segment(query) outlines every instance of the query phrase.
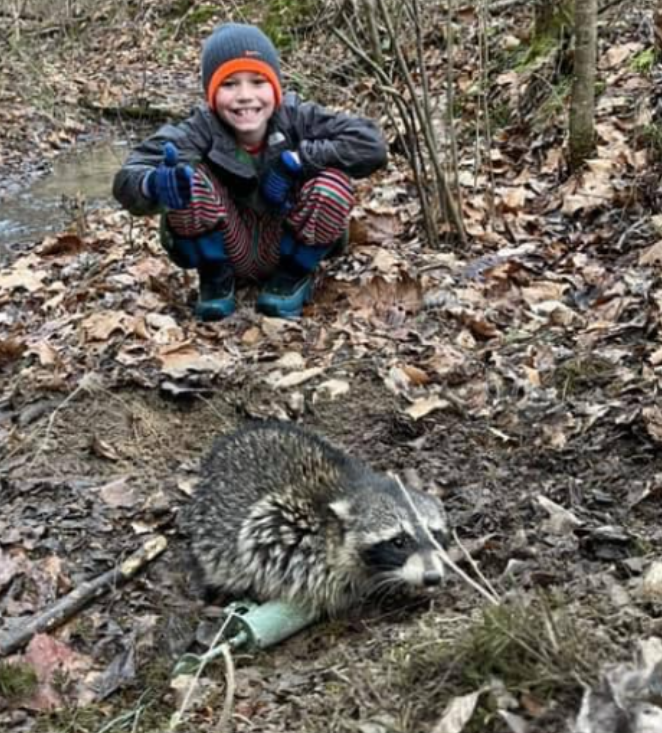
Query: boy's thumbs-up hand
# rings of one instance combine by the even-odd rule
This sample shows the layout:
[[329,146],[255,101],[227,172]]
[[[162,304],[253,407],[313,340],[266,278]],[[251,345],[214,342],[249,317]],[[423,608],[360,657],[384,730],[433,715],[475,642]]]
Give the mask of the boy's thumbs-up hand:
[[302,165],[297,152],[287,150],[282,152],[275,164],[267,172],[263,179],[261,186],[262,195],[266,201],[274,206],[285,209],[290,191],[295,181],[300,177],[302,170]]
[[148,197],[169,209],[186,209],[191,199],[191,186],[193,175],[193,170],[188,164],[178,163],[179,151],[173,143],[166,142],[163,149],[163,162],[145,176],[143,190]]

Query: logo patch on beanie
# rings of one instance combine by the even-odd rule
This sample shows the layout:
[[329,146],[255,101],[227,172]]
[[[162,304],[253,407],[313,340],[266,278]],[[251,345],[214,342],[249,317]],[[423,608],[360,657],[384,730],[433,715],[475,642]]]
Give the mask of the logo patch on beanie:
[[254,57],[258,58],[262,56],[262,55],[259,51],[247,50],[243,54],[247,57]]

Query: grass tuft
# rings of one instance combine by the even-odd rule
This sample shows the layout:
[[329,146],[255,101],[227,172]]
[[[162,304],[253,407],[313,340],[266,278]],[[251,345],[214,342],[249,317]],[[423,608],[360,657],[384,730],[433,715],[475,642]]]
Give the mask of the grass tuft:
[[9,702],[16,701],[27,697],[36,690],[38,682],[36,674],[32,667],[23,663],[18,663],[0,662],[0,698],[3,698]]

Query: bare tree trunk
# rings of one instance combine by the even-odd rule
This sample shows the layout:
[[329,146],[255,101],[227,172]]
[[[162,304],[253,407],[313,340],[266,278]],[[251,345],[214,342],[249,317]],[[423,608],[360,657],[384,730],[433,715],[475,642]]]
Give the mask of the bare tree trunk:
[[654,25],[655,47],[658,53],[662,52],[662,0],[658,0],[657,5],[654,11],[653,21]]
[[571,168],[575,170],[583,164],[595,149],[595,89],[597,42],[597,0],[575,0],[574,28],[575,32],[575,50],[569,126],[569,147]]
[[537,0],[534,9],[534,38],[551,37],[560,39],[563,34],[564,28],[570,24],[572,16],[572,0]]

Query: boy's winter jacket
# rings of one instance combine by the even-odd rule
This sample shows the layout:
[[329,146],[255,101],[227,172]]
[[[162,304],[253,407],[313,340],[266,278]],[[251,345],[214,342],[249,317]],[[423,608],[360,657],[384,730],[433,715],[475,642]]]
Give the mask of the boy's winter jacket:
[[330,111],[315,103],[303,102],[293,93],[288,93],[270,120],[265,147],[256,164],[239,151],[233,132],[206,106],[200,105],[187,120],[177,125],[167,124],[136,147],[115,177],[113,193],[122,206],[135,215],[157,214],[159,206],[143,195],[142,182],[145,175],[162,161],[164,142],[173,142],[179,150],[179,161],[195,165],[204,163],[215,177],[230,191],[233,197],[254,207],[261,174],[269,168],[284,150],[298,151],[303,167],[303,180],[310,178],[325,168],[335,168],[354,178],[366,177],[386,163],[386,144],[376,125],[367,119]]

